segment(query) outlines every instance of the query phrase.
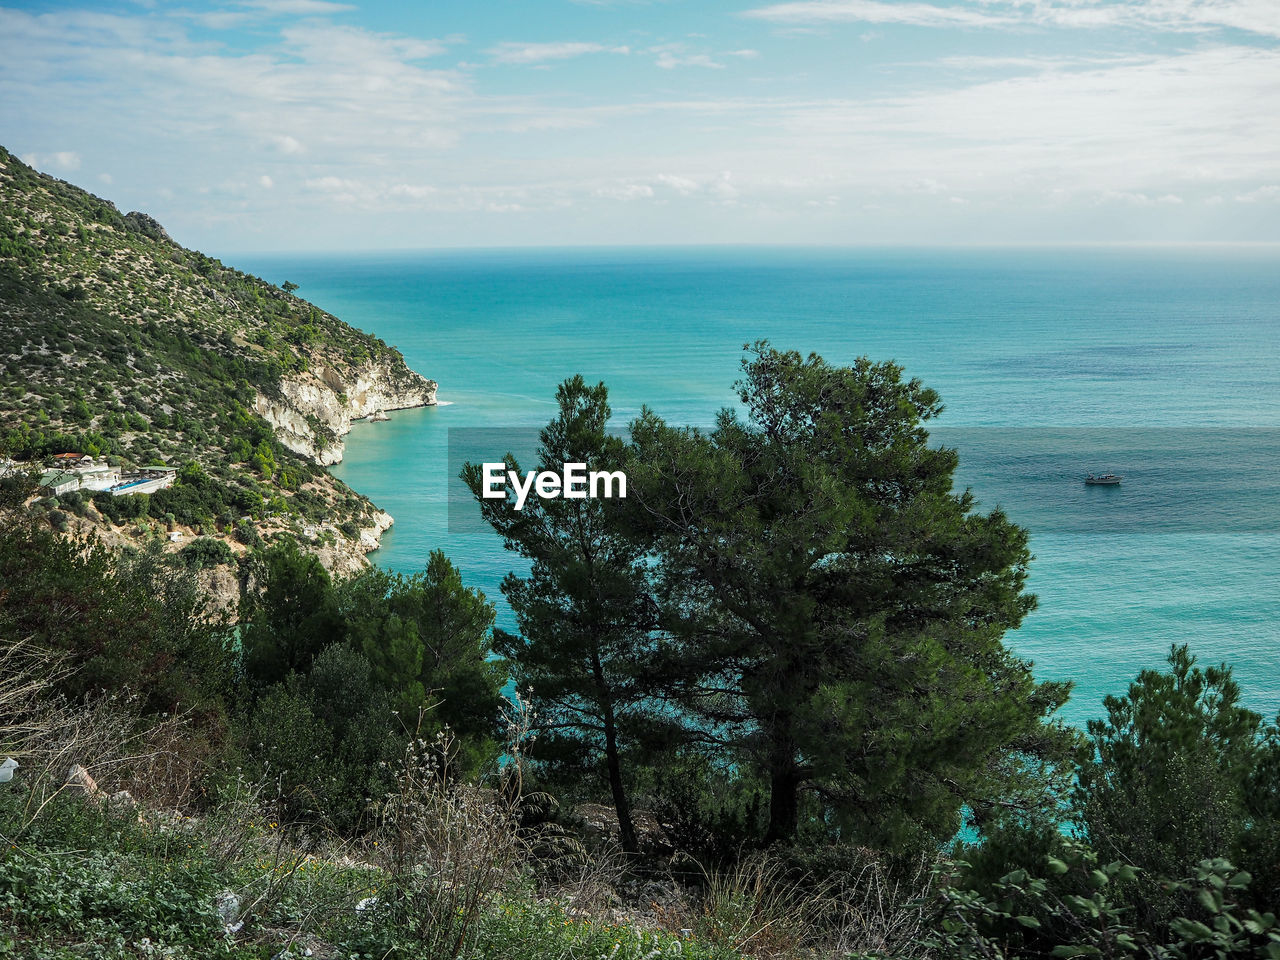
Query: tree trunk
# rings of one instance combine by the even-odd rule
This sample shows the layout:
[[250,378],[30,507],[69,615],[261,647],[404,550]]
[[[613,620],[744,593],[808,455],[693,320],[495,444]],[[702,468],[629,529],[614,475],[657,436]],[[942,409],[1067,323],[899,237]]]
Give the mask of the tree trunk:
[[619,824],[621,843],[624,851],[630,854],[638,854],[638,845],[631,813],[622,778],[617,739],[616,721],[598,653],[592,652],[593,672],[600,695],[600,702],[605,738],[605,749],[610,787]]
[[792,763],[780,768],[775,768],[770,775],[770,792],[769,823],[765,838],[766,846],[776,842],[785,842],[794,838],[798,828],[798,798],[801,776]]

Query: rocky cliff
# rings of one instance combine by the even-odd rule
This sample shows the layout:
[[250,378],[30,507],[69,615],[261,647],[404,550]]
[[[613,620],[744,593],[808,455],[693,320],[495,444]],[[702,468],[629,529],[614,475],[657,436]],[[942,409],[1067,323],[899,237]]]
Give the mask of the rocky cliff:
[[349,432],[351,422],[381,411],[432,405],[436,403],[437,384],[408,369],[395,370],[384,363],[374,363],[342,372],[324,365],[304,374],[284,377],[270,393],[258,391],[253,410],[272,425],[282,443],[291,450],[326,466],[341,461],[344,449],[343,437]]

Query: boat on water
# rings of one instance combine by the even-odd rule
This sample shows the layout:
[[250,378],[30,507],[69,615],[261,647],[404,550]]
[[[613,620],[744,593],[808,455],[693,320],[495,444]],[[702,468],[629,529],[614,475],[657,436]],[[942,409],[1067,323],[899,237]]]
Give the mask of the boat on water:
[[1099,475],[1089,474],[1083,482],[1087,485],[1101,485],[1110,486],[1119,485],[1123,478],[1114,474],[1108,473]]

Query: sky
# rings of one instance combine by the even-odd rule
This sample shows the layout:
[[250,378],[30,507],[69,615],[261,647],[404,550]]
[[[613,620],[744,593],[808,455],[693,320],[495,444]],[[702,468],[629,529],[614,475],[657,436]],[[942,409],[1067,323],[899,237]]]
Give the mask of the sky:
[[211,253],[381,250],[477,246],[773,243],[871,245],[1280,242],[1280,0],[349,0],[104,0],[0,6],[0,143],[36,167],[160,220],[178,241]]

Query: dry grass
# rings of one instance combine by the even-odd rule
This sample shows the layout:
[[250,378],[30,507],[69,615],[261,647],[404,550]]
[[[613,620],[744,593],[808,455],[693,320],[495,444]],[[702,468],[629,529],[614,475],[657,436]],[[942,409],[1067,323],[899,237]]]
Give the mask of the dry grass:
[[261,781],[253,784],[239,777],[222,794],[218,808],[192,826],[192,832],[203,843],[212,864],[220,871],[236,870],[243,880],[236,891],[240,899],[238,921],[243,925],[242,938],[264,932],[260,919],[274,915],[282,903],[292,904],[293,923],[290,930],[269,930],[276,939],[284,935],[290,944],[318,928],[338,913],[348,911],[356,900],[372,892],[376,882],[370,870],[344,869],[340,883],[336,871],[319,868],[340,864],[358,865],[351,859],[352,844],[310,834],[280,821],[279,812],[285,807],[277,784]]
[[111,783],[125,785],[139,801],[152,808],[188,813],[203,809],[207,801],[206,793],[208,780],[216,762],[217,748],[210,740],[208,728],[198,729],[187,714],[147,721],[132,740],[128,756],[112,766],[109,776]]
[[0,641],[0,749],[0,755],[11,756],[25,763],[31,758],[30,743],[48,732],[49,717],[44,716],[43,706],[54,683],[66,673],[65,660],[54,652],[43,649],[28,641],[8,642]]
[[703,883],[699,892],[684,895],[658,909],[658,921],[669,930],[688,929],[699,939],[759,960],[793,960],[869,954],[899,957],[908,960],[921,957],[917,944],[922,934],[922,914],[910,905],[927,890],[930,874],[926,863],[907,877],[892,877],[879,860],[869,853],[864,863],[844,876],[821,881],[795,873],[793,868],[767,852],[743,857],[736,865],[719,871],[703,871]]
[[74,703],[56,692],[55,687],[69,673],[64,656],[26,642],[0,644],[0,753],[20,761],[19,776],[25,799],[18,833],[22,832],[58,794],[83,788],[68,781],[74,766],[82,766],[98,787],[94,800],[104,800],[123,788],[154,806],[183,807],[194,793],[203,760],[193,749],[189,722],[182,716],[142,722],[137,700],[125,694],[105,695]]
[[376,860],[388,875],[392,893],[384,899],[386,909],[394,911],[396,922],[417,941],[427,946],[432,957],[459,957],[479,921],[496,897],[522,880],[522,866],[526,852],[515,827],[514,810],[502,793],[452,781],[447,773],[454,759],[454,743],[449,735],[443,733],[433,741],[415,740],[408,748],[395,792],[388,798],[382,812]]
[[701,939],[753,957],[774,959],[803,956],[820,931],[826,928],[832,904],[824,887],[815,888],[792,877],[781,861],[766,854],[745,857],[730,868],[704,873],[705,885],[685,923]]
[[606,922],[616,922],[622,918],[622,899],[618,892],[623,884],[631,865],[628,856],[618,847],[597,850],[576,860],[571,868],[558,870],[555,881],[544,886],[542,892],[546,898],[562,904],[567,915],[594,919]]
[[859,955],[890,956],[904,960],[916,960],[925,956],[919,944],[926,931],[926,914],[916,906],[929,895],[934,875],[931,862],[922,859],[910,873],[894,876],[887,871],[879,859],[869,856],[860,871],[839,885],[834,892],[837,905],[830,940],[835,956]]

